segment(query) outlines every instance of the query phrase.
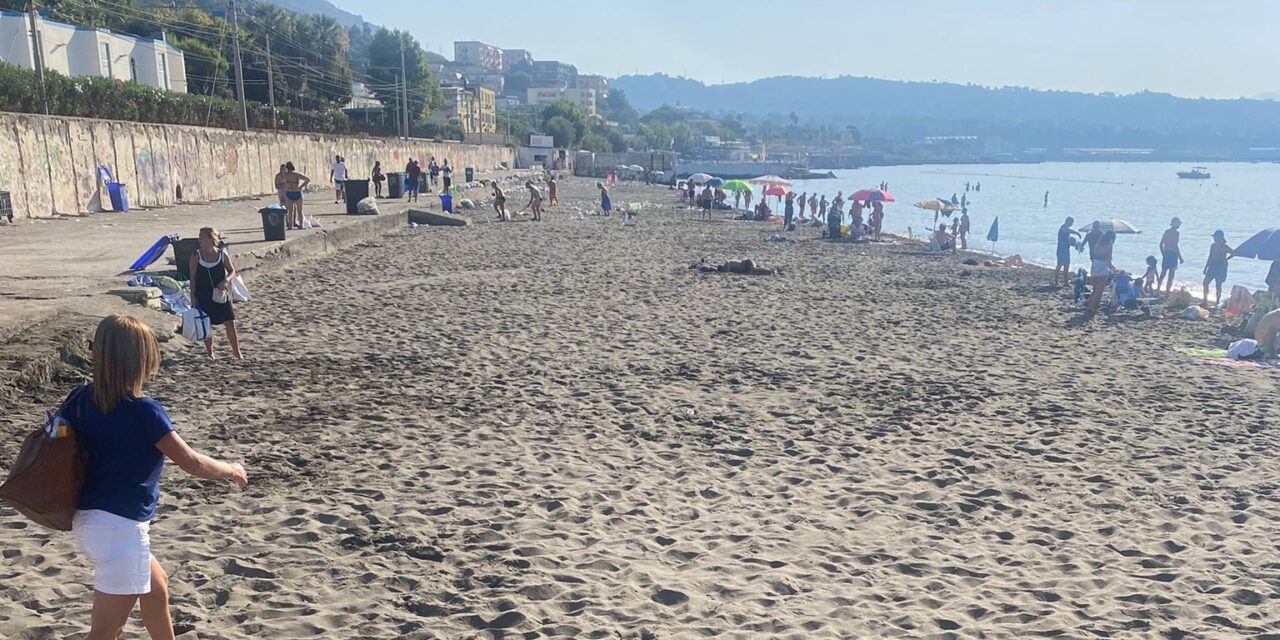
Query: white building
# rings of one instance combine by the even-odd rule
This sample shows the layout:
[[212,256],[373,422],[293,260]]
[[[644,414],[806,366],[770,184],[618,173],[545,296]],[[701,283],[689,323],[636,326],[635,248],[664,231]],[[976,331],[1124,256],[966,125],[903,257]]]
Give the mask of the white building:
[[[122,35],[101,29],[68,25],[38,16],[36,22],[45,68],[69,76],[95,76],[135,82],[156,88],[179,92],[187,92],[184,53],[162,39]],[[29,19],[26,13],[0,10],[0,60],[25,69],[35,68]]]
[[527,104],[536,107],[541,107],[559,101],[564,100],[578,104],[588,115],[593,117],[597,115],[597,95],[595,91],[590,89],[569,89],[554,87],[532,87],[527,90]]

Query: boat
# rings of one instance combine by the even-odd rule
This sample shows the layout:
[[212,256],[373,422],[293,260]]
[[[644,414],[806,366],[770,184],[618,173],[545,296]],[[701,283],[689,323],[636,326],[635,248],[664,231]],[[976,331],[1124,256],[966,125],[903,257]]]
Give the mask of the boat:
[[1177,172],[1177,176],[1181,179],[1210,179],[1211,176],[1205,167],[1194,167],[1189,171],[1183,171]]

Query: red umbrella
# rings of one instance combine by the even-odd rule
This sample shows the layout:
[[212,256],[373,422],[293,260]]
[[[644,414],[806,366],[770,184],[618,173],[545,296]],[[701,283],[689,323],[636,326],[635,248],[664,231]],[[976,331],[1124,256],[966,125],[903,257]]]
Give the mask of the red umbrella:
[[786,187],[776,184],[768,186],[763,192],[763,195],[768,196],[775,196],[782,197],[786,195],[789,191]]
[[894,198],[886,191],[879,189],[861,189],[848,197],[849,201],[870,202],[894,202]]

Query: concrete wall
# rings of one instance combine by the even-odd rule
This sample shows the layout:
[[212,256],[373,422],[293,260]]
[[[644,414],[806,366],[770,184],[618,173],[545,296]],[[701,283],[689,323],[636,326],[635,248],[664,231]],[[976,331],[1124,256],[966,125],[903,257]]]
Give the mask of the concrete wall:
[[274,177],[280,164],[290,161],[319,188],[327,188],[329,169],[335,153],[345,156],[351,178],[368,177],[374,161],[382,161],[384,171],[402,171],[410,156],[425,164],[432,156],[461,170],[469,165],[484,174],[504,162],[513,167],[513,153],[506,147],[473,145],[257,131],[243,132],[210,128],[0,113],[0,191],[10,191],[16,218],[32,218],[99,211],[110,203],[100,191],[95,167],[106,164],[117,181],[126,183],[131,206],[161,206],[184,202],[198,202],[274,193]]

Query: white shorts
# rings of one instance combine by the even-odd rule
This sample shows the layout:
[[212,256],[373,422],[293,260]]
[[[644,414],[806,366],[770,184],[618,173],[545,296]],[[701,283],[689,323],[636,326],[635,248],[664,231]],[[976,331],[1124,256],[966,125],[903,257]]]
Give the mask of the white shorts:
[[1110,276],[1110,262],[1107,260],[1091,260],[1090,278],[1100,278]]
[[78,548],[92,564],[94,571],[94,589],[105,594],[118,595],[140,595],[149,593],[151,584],[150,573],[150,561],[149,522],[138,522],[101,510],[81,510],[76,512],[73,521],[73,530]]

